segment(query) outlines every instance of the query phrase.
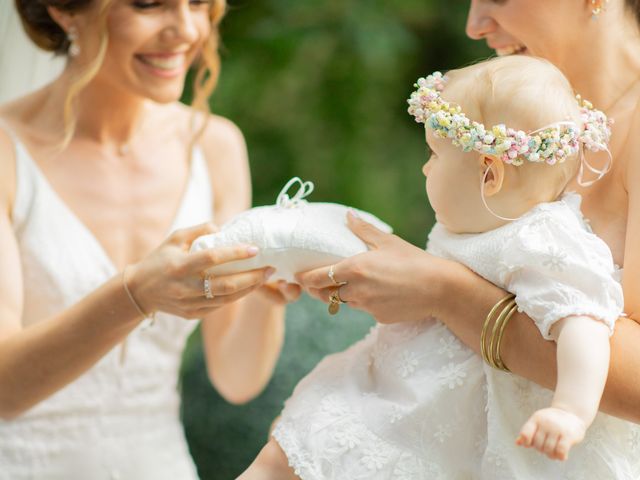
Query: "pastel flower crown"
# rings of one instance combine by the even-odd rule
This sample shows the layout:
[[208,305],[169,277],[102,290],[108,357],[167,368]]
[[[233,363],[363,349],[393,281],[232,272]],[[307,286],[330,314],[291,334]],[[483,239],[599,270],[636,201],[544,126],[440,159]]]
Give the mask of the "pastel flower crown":
[[610,126],[613,122],[602,112],[594,109],[591,103],[577,96],[583,125],[578,126],[573,121],[561,121],[530,133],[509,128],[502,124],[496,125],[488,129],[481,123],[469,120],[458,105],[447,102],[441,98],[440,93],[443,89],[448,78],[438,71],[425,78],[420,78],[415,85],[416,89],[408,100],[409,105],[408,112],[415,117],[416,122],[423,123],[441,138],[450,138],[455,146],[461,147],[465,152],[473,151],[498,157],[504,162],[517,166],[522,165],[525,160],[533,162],[545,162],[551,165],[562,162],[579,152],[581,143],[589,150],[594,152],[608,150],[608,142],[611,135]]

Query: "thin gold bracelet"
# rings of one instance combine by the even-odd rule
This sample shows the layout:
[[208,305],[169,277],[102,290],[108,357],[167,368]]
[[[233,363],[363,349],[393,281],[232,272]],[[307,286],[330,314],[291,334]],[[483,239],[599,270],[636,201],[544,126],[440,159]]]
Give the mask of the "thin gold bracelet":
[[145,313],[133,296],[128,286],[127,277],[127,269],[131,266],[127,265],[123,270],[122,279],[122,283],[125,291],[131,302],[140,315],[145,319],[149,319],[152,325],[155,321],[155,312],[150,315]]
[[493,355],[494,362],[497,366],[497,368],[501,370],[507,372],[511,372],[502,360],[501,353],[501,348],[502,338],[507,325],[514,313],[518,311],[518,306],[514,300],[514,304],[509,310],[502,320],[502,322],[499,328],[495,348]]
[[489,341],[489,347],[487,355],[489,359],[489,364],[494,368],[499,369],[495,359],[495,345],[497,338],[497,334],[501,325],[503,324],[505,318],[508,314],[511,309],[515,304],[515,297],[512,297],[506,304],[502,309],[500,313],[494,322],[490,340]]
[[481,333],[481,355],[484,361],[491,365],[491,359],[490,359],[487,351],[486,340],[488,330],[494,315],[503,304],[512,300],[516,297],[510,293],[495,304],[486,317],[483,326]]

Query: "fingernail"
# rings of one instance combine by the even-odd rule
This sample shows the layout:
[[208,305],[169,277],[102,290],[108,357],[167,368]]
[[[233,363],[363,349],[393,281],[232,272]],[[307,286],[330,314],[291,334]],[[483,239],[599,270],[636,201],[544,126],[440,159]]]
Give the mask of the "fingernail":
[[271,277],[275,272],[275,268],[271,267],[270,267],[265,270],[265,279],[267,279]]
[[259,252],[259,248],[255,246],[249,246],[247,249],[248,254],[251,255],[255,255]]
[[360,217],[356,211],[352,209],[349,209],[347,214],[351,216],[351,218],[360,219]]

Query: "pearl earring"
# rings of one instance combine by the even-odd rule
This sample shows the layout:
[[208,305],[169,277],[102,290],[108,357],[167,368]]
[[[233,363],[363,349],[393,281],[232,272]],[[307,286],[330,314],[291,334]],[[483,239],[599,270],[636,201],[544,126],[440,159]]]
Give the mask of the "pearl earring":
[[67,33],[67,37],[70,43],[68,53],[70,57],[77,57],[80,53],[80,48],[77,42],[78,36],[77,29],[72,25]]

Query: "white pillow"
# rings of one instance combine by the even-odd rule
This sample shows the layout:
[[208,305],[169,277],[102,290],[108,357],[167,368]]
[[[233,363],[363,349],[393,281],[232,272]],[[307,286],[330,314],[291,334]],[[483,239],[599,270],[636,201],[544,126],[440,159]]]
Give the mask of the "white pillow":
[[[287,183],[280,194],[275,205],[252,208],[238,215],[225,224],[220,232],[200,237],[193,242],[191,251],[244,244],[256,245],[260,250],[258,254],[252,258],[219,265],[209,270],[212,275],[223,275],[270,266],[276,269],[270,280],[283,279],[292,283],[296,273],[336,263],[340,260],[366,251],[368,246],[347,227],[346,214],[350,207],[333,203],[310,203],[303,199],[313,191],[312,182],[303,182],[296,176]],[[364,211],[352,209],[364,220],[386,232],[392,232],[391,227],[376,217]],[[286,193],[294,183],[300,183],[300,189],[292,199]]]

